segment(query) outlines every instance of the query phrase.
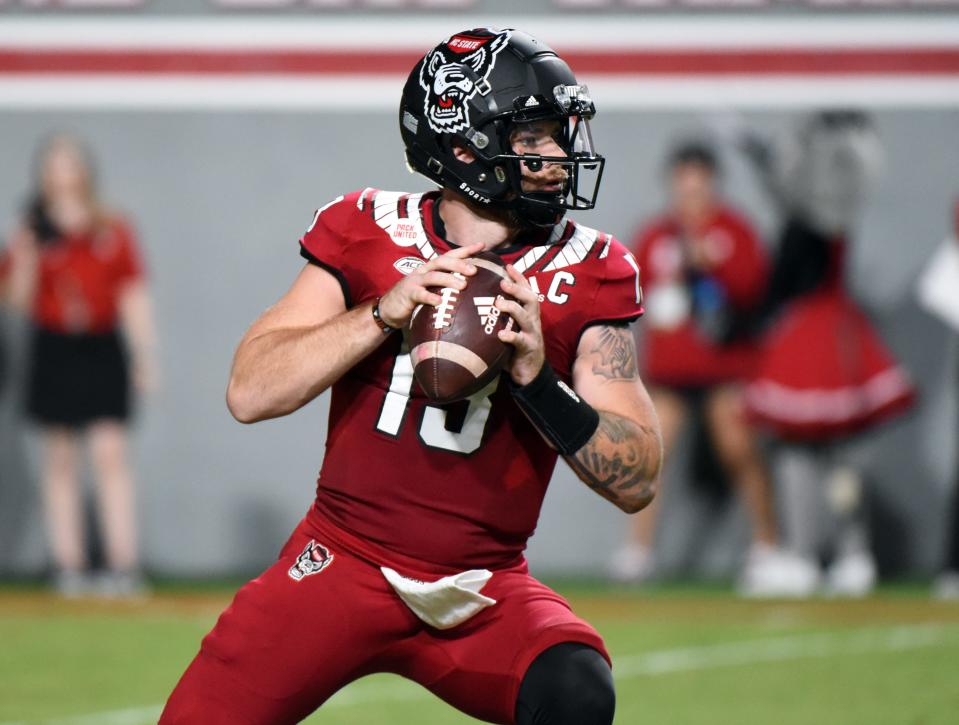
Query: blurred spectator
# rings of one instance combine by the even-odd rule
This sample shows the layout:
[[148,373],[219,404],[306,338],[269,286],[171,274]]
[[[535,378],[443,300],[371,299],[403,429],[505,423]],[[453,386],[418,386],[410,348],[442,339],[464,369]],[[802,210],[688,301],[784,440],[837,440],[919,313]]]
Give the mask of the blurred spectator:
[[778,160],[756,139],[747,139],[747,150],[781,209],[784,221],[764,312],[774,323],[766,337],[757,374],[745,390],[748,413],[784,444],[778,456],[786,527],[792,547],[812,561],[819,556],[824,538],[830,538],[832,561],[825,584],[829,593],[861,596],[872,589],[877,577],[864,516],[862,483],[859,468],[849,462],[844,442],[909,408],[914,398],[914,388],[847,291],[844,274],[849,234],[873,179],[877,176],[881,149],[873,123],[866,114],[855,111],[831,111],[814,114],[802,124],[791,156]]
[[[127,456],[127,423],[130,413],[129,379],[142,391],[154,383],[154,331],[140,256],[131,227],[118,215],[107,210],[98,199],[93,161],[87,149],[76,139],[61,135],[49,139],[39,150],[33,189],[22,224],[15,230],[0,262],[3,297],[32,320],[26,404],[28,416],[41,427],[43,454],[41,478],[46,521],[55,568],[54,583],[61,593],[69,596],[92,592],[121,595],[135,593],[141,588],[135,519],[134,486]],[[85,518],[80,476],[82,442],[88,443],[95,475],[98,510],[108,571],[95,579],[90,575],[84,528]],[[127,351],[133,365],[128,370]]]
[[[954,208],[954,233],[944,240],[926,266],[919,279],[918,294],[919,300],[925,309],[949,325],[953,332],[959,334],[959,201]],[[934,596],[945,599],[959,599],[959,478],[957,478],[947,526],[948,541],[945,560],[940,574],[934,584]]]
[[[741,383],[752,374],[758,350],[748,331],[749,314],[762,297],[768,272],[766,255],[750,223],[722,200],[717,189],[717,158],[709,146],[694,140],[674,147],[668,162],[671,209],[639,230],[633,244],[642,270],[646,312],[641,352],[644,375],[660,419],[667,456],[691,410],[704,417],[706,433],[721,466],[742,497],[752,523],[752,542],[740,580],[741,590],[749,595],[789,594],[803,576],[798,560],[778,549],[776,528],[766,467],[743,413]],[[628,543],[615,554],[610,567],[611,576],[622,581],[639,581],[653,574],[655,530],[659,508],[658,499],[646,510],[632,519]]]
[[[0,398],[2,398],[8,378],[8,362],[6,344],[6,337],[2,319],[0,319]],[[0,280],[0,286],[4,283]]]

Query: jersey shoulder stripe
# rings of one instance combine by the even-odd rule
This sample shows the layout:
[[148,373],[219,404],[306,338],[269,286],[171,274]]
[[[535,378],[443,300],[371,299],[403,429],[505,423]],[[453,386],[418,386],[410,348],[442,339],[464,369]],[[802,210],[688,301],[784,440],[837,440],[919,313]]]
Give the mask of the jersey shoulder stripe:
[[544,271],[553,271],[579,263],[583,261],[592,247],[597,241],[599,234],[597,230],[577,225],[572,222],[573,231],[560,253],[545,267]]
[[556,225],[546,245],[534,247],[516,262],[515,267],[522,273],[528,272],[532,273],[551,272],[594,259],[604,259],[608,254],[612,236],[569,220],[562,224]]
[[423,226],[420,205],[423,194],[398,191],[384,191],[369,187],[359,194],[356,201],[356,207],[359,212],[367,215],[384,231],[394,244],[400,247],[416,247],[424,259],[428,260],[438,255],[430,241]]

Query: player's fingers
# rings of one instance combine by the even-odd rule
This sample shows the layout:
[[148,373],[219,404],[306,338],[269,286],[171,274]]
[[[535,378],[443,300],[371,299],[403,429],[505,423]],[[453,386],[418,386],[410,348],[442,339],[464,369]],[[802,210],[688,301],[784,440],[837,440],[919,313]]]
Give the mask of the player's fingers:
[[501,298],[497,298],[494,304],[500,310],[510,315],[521,329],[526,330],[532,329],[536,327],[536,318],[532,313],[517,302]]
[[441,304],[442,300],[441,296],[435,293],[431,292],[427,289],[423,287],[416,287],[410,292],[409,299],[414,303],[427,305],[435,307]]
[[525,305],[538,305],[539,300],[537,295],[528,285],[524,286],[509,280],[501,280],[500,286],[503,291],[520,301]]
[[522,354],[530,352],[536,348],[535,337],[524,331],[513,330],[500,330],[497,335],[502,342],[512,345],[515,349],[515,354]]
[[418,276],[413,281],[424,287],[433,287],[444,288],[449,287],[454,289],[461,290],[465,288],[467,283],[463,276],[443,271],[435,270],[431,270],[424,274]]
[[521,287],[530,289],[530,282],[511,264],[507,264],[505,268],[511,280]]
[[426,273],[436,270],[441,270],[451,272],[457,272],[461,274],[468,275],[476,274],[476,266],[465,260],[447,255],[443,255],[432,260],[419,269],[420,273]]
[[501,281],[501,288],[508,292],[525,304],[536,302],[538,304],[538,296],[532,289],[528,280],[511,264],[507,264],[506,269],[509,279]]
[[437,268],[460,272],[464,274],[475,274],[476,267],[467,261],[467,258],[482,251],[485,245],[482,243],[475,243],[461,247],[457,247],[429,261],[424,267],[428,269],[433,269]]
[[442,255],[453,258],[465,258],[483,251],[485,244],[481,242],[477,242],[461,247],[457,247]]
[[498,336],[501,341],[508,344],[516,346],[519,338],[519,333],[513,330],[507,330],[503,329],[498,331]]

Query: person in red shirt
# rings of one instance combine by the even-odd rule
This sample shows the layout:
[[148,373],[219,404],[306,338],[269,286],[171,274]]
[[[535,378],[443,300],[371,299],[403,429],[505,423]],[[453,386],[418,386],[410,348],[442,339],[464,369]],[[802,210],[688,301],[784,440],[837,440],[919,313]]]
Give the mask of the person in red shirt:
[[[723,202],[717,189],[717,161],[714,151],[705,143],[695,140],[678,144],[667,159],[672,208],[640,229],[632,245],[643,273],[648,325],[643,332],[641,361],[662,426],[665,447],[668,453],[692,407],[701,411],[708,436],[720,463],[743,499],[752,523],[753,542],[740,578],[741,592],[754,595],[788,594],[805,587],[806,574],[800,561],[779,549],[768,471],[743,412],[741,384],[752,375],[757,357],[756,342],[749,333],[749,317],[765,291],[768,271],[767,254],[748,220]],[[632,520],[627,544],[613,556],[610,574],[620,581],[642,581],[654,572],[653,548],[658,507],[655,502],[648,511]]]
[[[131,593],[140,587],[132,474],[127,457],[127,422],[130,412],[128,350],[132,355],[132,380],[142,389],[150,386],[153,376],[153,327],[140,254],[130,224],[105,208],[97,197],[92,158],[78,140],[60,134],[41,146],[35,188],[24,218],[0,260],[0,286],[6,299],[30,318],[33,327],[27,385],[27,414],[41,428],[44,448],[42,482],[44,506],[59,590],[68,596],[97,590],[117,594]],[[97,482],[99,517],[104,529],[105,553],[109,571],[95,581],[89,576],[83,528],[84,518],[79,474],[82,437],[88,440]]]
[[[604,159],[592,147],[588,121],[596,111],[587,90],[549,47],[519,30],[476,29],[454,34],[424,56],[412,71],[402,94],[399,119],[409,165],[441,188],[424,194],[366,189],[339,197],[317,211],[299,246],[307,262],[287,293],[252,325],[236,351],[226,400],[236,419],[248,423],[288,415],[332,389],[326,450],[313,504],[270,569],[242,588],[205,640],[172,694],[159,721],[163,724],[299,723],[344,685],[375,671],[408,677],[469,716],[494,723],[586,725],[612,724],[615,704],[609,657],[601,638],[560,596],[530,576],[523,552],[536,523],[559,454],[586,485],[626,513],[648,505],[662,458],[656,414],[638,375],[629,323],[642,315],[638,268],[632,255],[612,236],[563,218],[567,210],[593,208]],[[492,303],[516,323],[497,335],[514,350],[508,368],[477,394],[448,406],[433,404],[415,382],[405,333],[415,310],[456,294],[485,259],[472,258],[482,250],[494,251],[504,261],[500,295]]]

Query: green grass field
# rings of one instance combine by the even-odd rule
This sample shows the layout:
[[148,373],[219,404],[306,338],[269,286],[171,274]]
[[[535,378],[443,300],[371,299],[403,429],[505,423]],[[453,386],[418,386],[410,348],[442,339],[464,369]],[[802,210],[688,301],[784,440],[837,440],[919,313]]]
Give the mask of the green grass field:
[[[743,601],[720,589],[671,587],[635,592],[577,585],[559,585],[578,613],[590,620],[604,636],[614,658],[619,701],[616,723],[663,725],[953,725],[959,722],[959,605],[930,601],[925,590],[890,589],[863,601]],[[163,701],[233,590],[163,588],[144,602],[60,601],[29,587],[0,588],[0,725],[44,723],[60,725],[138,725],[156,720]],[[391,675],[360,680],[339,693],[307,722],[340,725],[452,725],[477,722],[459,714],[413,684]]]

